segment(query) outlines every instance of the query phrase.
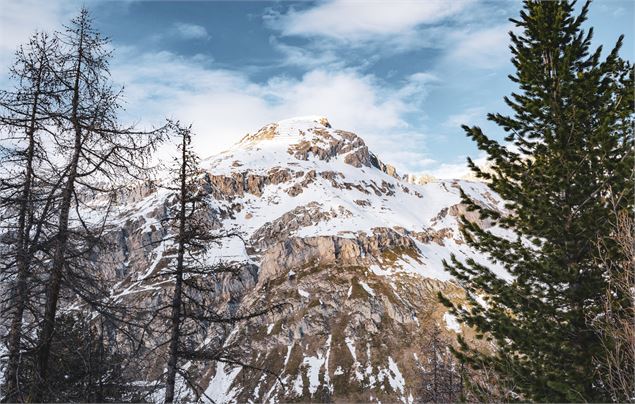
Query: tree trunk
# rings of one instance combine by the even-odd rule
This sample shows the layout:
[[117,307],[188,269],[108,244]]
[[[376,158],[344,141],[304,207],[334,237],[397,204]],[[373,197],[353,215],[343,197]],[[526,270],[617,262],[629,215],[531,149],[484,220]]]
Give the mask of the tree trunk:
[[165,402],[171,404],[174,400],[174,391],[178,360],[178,347],[180,335],[182,294],[183,265],[185,248],[186,214],[186,205],[187,191],[186,187],[187,149],[187,138],[184,133],[182,145],[182,157],[180,179],[180,194],[179,221],[179,227],[177,265],[175,273],[175,284],[174,293],[172,301],[171,326],[171,332],[169,350],[169,355],[167,368]]
[[42,64],[40,64],[30,119],[29,126],[27,130],[28,143],[24,184],[21,196],[18,223],[18,233],[16,257],[16,264],[17,272],[14,301],[12,305],[14,310],[7,342],[8,356],[7,366],[5,371],[6,393],[3,402],[13,402],[19,399],[18,369],[20,360],[20,348],[22,333],[23,316],[27,301],[27,280],[31,258],[29,250],[30,231],[32,224],[31,206],[33,174],[33,161],[35,144],[35,124],[40,92]]
[[50,276],[46,293],[45,311],[41,330],[38,341],[37,372],[39,377],[38,386],[35,390],[34,401],[42,401],[44,389],[47,384],[48,373],[48,363],[50,355],[50,347],[55,325],[55,319],[65,261],[65,257],[68,246],[68,239],[69,217],[82,144],[82,131],[78,115],[80,82],[83,52],[82,44],[83,34],[82,28],[78,50],[78,58],[74,81],[71,120],[75,134],[73,154],[69,165],[68,178],[62,193],[58,226],[58,231]]

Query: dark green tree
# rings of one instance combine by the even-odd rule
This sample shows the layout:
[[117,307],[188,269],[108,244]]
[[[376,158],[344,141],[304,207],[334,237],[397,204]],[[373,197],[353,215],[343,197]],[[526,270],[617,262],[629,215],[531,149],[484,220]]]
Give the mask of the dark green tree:
[[[589,1],[576,13],[575,2],[526,0],[518,19],[511,19],[519,31],[510,32],[512,60],[517,72],[509,77],[519,88],[504,100],[513,112],[509,115],[489,114],[488,118],[506,132],[505,142],[499,142],[485,135],[479,127],[462,127],[488,156],[493,169],[484,171],[468,159],[469,167],[506,201],[506,214],[462,195],[470,210],[479,212],[481,217],[506,230],[506,236],[483,229],[475,222],[462,221],[462,231],[467,243],[490,258],[492,266],[482,265],[470,259],[461,261],[454,257],[445,266],[465,288],[469,296],[467,305],[454,304],[440,294],[440,299],[460,321],[474,328],[478,337],[493,341],[493,352],[482,352],[459,338],[460,348],[454,352],[463,361],[476,368],[485,367],[498,375],[506,399],[560,402],[567,401],[610,401],[610,397],[593,359],[603,354],[603,337],[594,324],[602,315],[602,298],[610,287],[607,281],[614,266],[602,264],[597,258],[599,254],[613,262],[623,262],[625,251],[611,239],[617,212],[633,212],[633,67],[618,55],[623,37],[619,38],[614,48],[603,59],[600,48],[591,49],[592,28],[586,32],[581,28],[587,17]],[[629,316],[632,299],[616,289],[613,310],[618,315]],[[508,281],[494,274],[494,266],[502,267],[511,275]],[[478,296],[483,296],[485,304],[477,303]]]
[[[49,402],[140,402],[145,394],[144,387],[131,382],[135,377],[129,374],[129,362],[135,358],[128,357],[117,340],[117,334],[113,333],[116,326],[103,317],[94,317],[78,311],[71,311],[59,315],[56,321],[56,332],[51,340],[52,352],[49,362],[49,378],[46,387]],[[35,361],[24,361],[19,369],[20,379],[24,381],[37,380]]]

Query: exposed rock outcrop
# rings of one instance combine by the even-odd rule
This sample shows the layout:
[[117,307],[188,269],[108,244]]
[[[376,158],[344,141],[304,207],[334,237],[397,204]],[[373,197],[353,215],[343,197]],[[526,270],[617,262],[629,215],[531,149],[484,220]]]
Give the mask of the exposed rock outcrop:
[[268,249],[262,257],[258,284],[262,284],[270,280],[293,271],[301,270],[306,267],[317,264],[322,265],[335,265],[339,267],[354,266],[368,266],[374,263],[380,263],[382,253],[386,251],[403,250],[416,251],[416,246],[410,237],[398,233],[392,229],[382,228],[375,228],[372,235],[359,234],[354,238],[348,238],[333,236],[325,236],[298,238],[292,238],[279,242]]

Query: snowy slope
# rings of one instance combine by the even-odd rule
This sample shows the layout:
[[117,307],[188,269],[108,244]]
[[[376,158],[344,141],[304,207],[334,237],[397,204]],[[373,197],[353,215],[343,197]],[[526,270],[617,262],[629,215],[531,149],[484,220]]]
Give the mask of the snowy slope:
[[[437,231],[446,229],[450,231],[443,245],[417,242],[424,264],[405,263],[404,268],[435,279],[448,280],[450,275],[440,269],[442,259],[449,258],[450,254],[471,255],[460,243],[457,216],[441,215],[443,210],[460,203],[459,187],[479,202],[504,210],[503,205],[482,182],[459,180],[440,180],[421,185],[413,184],[397,176],[392,176],[371,164],[358,167],[346,161],[354,153],[369,153],[360,138],[350,139],[343,136],[352,134],[331,128],[325,117],[297,117],[268,125],[253,135],[249,135],[229,150],[203,161],[202,167],[212,175],[229,176],[237,172],[266,176],[273,171],[287,171],[295,180],[265,186],[261,195],[247,193],[231,202],[240,201],[244,208],[234,217],[223,221],[226,228],[237,229],[249,239],[264,225],[299,207],[318,203],[320,211],[333,213],[331,218],[294,229],[288,235],[300,237],[331,235],[354,237],[358,232],[372,233],[372,229],[380,227],[401,228],[411,232]],[[291,152],[298,144],[309,143],[325,150],[333,149],[333,143],[353,146],[340,153],[332,153],[323,158],[310,151],[299,158]],[[302,193],[291,196],[286,191],[304,181],[308,173],[315,171],[315,179],[302,187]],[[335,179],[324,178],[334,172]],[[238,248],[236,257],[242,252]]]

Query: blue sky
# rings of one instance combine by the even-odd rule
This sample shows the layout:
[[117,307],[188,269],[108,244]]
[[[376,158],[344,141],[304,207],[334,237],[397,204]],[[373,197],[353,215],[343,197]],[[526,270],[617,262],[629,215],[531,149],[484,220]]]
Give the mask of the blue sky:
[[[509,17],[517,16],[522,4],[518,1],[436,0],[353,1],[335,0],[317,2],[265,1],[87,1],[83,3],[91,10],[97,27],[111,38],[116,53],[111,67],[114,82],[125,84],[127,108],[124,118],[146,125],[161,122],[164,116],[192,122],[198,134],[195,145],[203,158],[228,147],[245,134],[273,121],[300,115],[325,115],[335,127],[357,132],[384,161],[394,164],[401,172],[430,173],[444,178],[463,174],[465,156],[482,157],[460,128],[460,124],[481,125],[489,134],[500,138],[500,131],[485,121],[486,112],[506,111],[501,98],[514,90],[507,76],[512,70],[508,48]],[[75,14],[82,3],[74,0],[44,1],[0,2],[0,84],[7,86],[7,71],[13,49],[35,29],[55,30]],[[627,35],[622,55],[633,61],[635,1],[599,0],[592,4],[587,27],[594,26],[596,44],[611,47],[621,32]]]

